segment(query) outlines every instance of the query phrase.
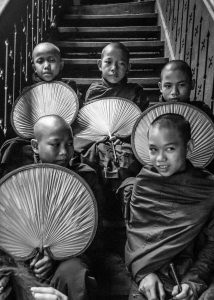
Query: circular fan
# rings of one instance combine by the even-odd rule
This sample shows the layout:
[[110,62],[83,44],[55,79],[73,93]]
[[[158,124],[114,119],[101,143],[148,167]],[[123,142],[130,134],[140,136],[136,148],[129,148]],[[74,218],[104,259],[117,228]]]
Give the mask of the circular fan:
[[74,120],[78,112],[79,106],[79,102],[76,94],[71,87],[66,84],[62,82],[55,81],[50,83],[46,82],[42,82],[34,85],[18,97],[13,107],[11,115],[11,122],[14,129],[19,136],[26,138],[33,138],[33,127],[40,117],[47,115],[58,115],[65,119],[70,125]]
[[104,98],[92,101],[86,104],[79,112],[76,120],[74,126],[74,131],[75,137],[81,138],[85,138],[94,141],[98,141],[105,137],[109,137],[112,138],[112,136],[121,137],[126,137],[131,135],[132,129],[136,119],[140,116],[141,112],[140,108],[135,104],[129,100],[126,99],[113,97],[114,98]]
[[189,154],[188,159],[197,167],[204,167],[210,163],[214,156],[214,125],[211,119],[202,111],[196,107],[185,103],[176,103],[160,103],[149,108],[141,115],[134,126],[132,134],[132,145],[133,151],[139,161],[143,164],[150,164],[149,154],[148,139],[148,131],[151,124],[157,117],[164,114],[173,113],[182,115],[190,123],[191,129],[191,135],[194,142],[194,147],[193,152]]
[[48,164],[39,164],[35,165],[31,165],[20,168],[6,175],[0,182],[0,242],[1,246],[17,258],[24,260],[32,258],[38,252],[42,252],[45,250],[55,259],[64,259],[78,255],[84,251],[90,244],[94,237],[97,224],[97,208],[95,199],[92,192],[86,182],[77,174],[65,168],[56,165]]

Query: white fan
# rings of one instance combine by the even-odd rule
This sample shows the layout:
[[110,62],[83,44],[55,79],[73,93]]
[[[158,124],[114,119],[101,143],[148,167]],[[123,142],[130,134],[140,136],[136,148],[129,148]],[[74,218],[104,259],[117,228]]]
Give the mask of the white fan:
[[56,165],[48,164],[38,164],[23,167],[12,172],[5,176],[0,182],[0,242],[1,246],[17,258],[24,260],[32,258],[38,252],[42,253],[45,249],[54,259],[64,259],[78,255],[85,251],[93,239],[96,231],[97,223],[97,208],[95,199],[92,192],[86,182],[78,175],[72,171]]
[[55,81],[50,83],[44,82],[39,83],[34,85],[21,95],[17,99],[13,107],[11,115],[11,122],[14,129],[19,136],[26,138],[33,138],[33,127],[40,117],[47,115],[58,115],[65,119],[67,123],[71,124],[74,120],[78,112],[79,106],[79,102],[76,94],[71,87],[66,84],[62,82]]
[[109,137],[110,139],[114,136],[119,137],[127,137],[131,134],[133,126],[137,118],[140,116],[141,112],[140,108],[135,104],[129,100],[126,99],[113,97],[114,98],[104,98],[92,101],[86,104],[79,112],[76,120],[74,126],[74,131],[75,137],[80,138],[85,138],[89,140],[95,141],[99,141],[105,137]]
[[194,146],[193,150],[188,157],[194,166],[199,167],[204,167],[210,163],[214,156],[214,125],[212,121],[203,111],[196,107],[189,104],[183,103],[171,103],[160,103],[149,108],[140,116],[135,125],[133,129],[132,136],[132,145],[133,151],[137,159],[143,164],[150,164],[149,154],[148,139],[148,131],[151,124],[156,118],[162,115],[170,113],[179,114],[183,116],[190,123],[191,129],[191,135],[194,142]]

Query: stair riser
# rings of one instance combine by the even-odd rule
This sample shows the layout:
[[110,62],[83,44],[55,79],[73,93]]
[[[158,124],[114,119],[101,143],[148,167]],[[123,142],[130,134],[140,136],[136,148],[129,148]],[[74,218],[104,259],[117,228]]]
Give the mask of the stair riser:
[[90,40],[94,39],[99,39],[100,41],[104,41],[108,40],[111,41],[116,40],[118,41],[127,40],[127,35],[131,36],[132,37],[128,39],[136,40],[138,39],[145,40],[156,40],[160,39],[160,33],[159,31],[155,32],[143,32],[145,31],[139,32],[114,32],[110,32],[106,31],[108,32],[96,32],[88,33],[90,32],[77,33],[79,32],[73,33],[69,33],[71,32],[65,33],[61,33],[60,37],[62,41],[63,40],[72,41],[76,39],[80,40],[88,38]]
[[106,14],[125,14],[129,13],[133,14],[140,13],[150,13],[154,12],[155,1],[145,1],[147,2],[131,3],[110,4],[108,5],[96,5],[76,6],[68,8],[68,12],[70,13],[82,15],[83,14],[93,15]]
[[[87,78],[91,78],[98,77],[98,79],[101,75],[100,71],[95,67],[94,69],[86,67],[85,68],[81,68],[73,66],[70,66],[66,67],[66,65],[63,72],[63,76],[67,77],[72,75],[72,77]],[[146,77],[151,77],[153,76],[158,77],[162,68],[162,66],[156,66],[153,68],[147,68],[136,70],[130,70],[129,73],[129,77],[141,78]]]
[[[101,55],[101,52],[90,52],[90,50],[86,52],[75,52],[77,53],[67,51],[62,49],[61,50],[61,51],[63,58],[73,58],[71,59],[79,58],[83,58],[88,59],[86,58],[100,59]],[[133,58],[142,58],[151,57],[149,58],[162,57],[163,55],[163,50],[156,50],[158,51],[153,50],[155,51],[145,52],[130,52],[130,56]]]
[[126,19],[105,19],[89,20],[79,19],[81,20],[76,20],[70,19],[72,20],[65,19],[63,23],[64,26],[79,26],[77,27],[91,26],[100,27],[100,26],[104,27],[111,26],[123,26],[125,23],[127,27],[128,26],[156,26],[157,24],[157,19],[155,16],[154,18],[150,18]]

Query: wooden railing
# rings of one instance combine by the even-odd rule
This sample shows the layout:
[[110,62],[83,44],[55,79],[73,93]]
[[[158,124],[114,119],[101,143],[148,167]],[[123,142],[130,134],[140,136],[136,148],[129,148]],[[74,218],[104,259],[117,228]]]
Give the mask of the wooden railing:
[[24,0],[20,1],[14,0],[2,0],[0,15],[0,99],[0,130],[3,130],[4,135],[7,136],[8,123],[10,122],[9,117],[12,105],[25,86],[29,84],[29,80],[31,76],[32,69],[31,64],[31,59],[32,51],[35,45],[40,42],[46,40],[56,26],[56,20],[59,13],[66,4],[66,1],[62,0]]
[[214,5],[212,0],[157,0],[156,2],[159,15],[159,22],[163,29],[164,35],[161,37],[166,40],[166,55],[173,59],[182,59],[190,64],[196,84],[195,83],[195,88],[192,92],[191,99],[205,101],[213,110],[214,98]]

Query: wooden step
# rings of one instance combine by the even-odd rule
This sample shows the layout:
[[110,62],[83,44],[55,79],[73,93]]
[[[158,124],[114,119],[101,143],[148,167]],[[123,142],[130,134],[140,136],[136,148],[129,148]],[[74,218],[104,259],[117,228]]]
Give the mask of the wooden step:
[[90,5],[72,6],[68,7],[67,11],[75,15],[83,15],[85,14],[90,15],[94,15],[115,14],[129,14],[146,13],[150,13],[154,12],[155,2],[154,0],[148,0],[146,1],[136,2],[122,3],[116,4],[94,5]]
[[60,39],[62,40],[67,39],[65,40],[83,39],[94,40],[99,39],[102,41],[112,40],[116,39],[117,40],[126,39],[128,36],[130,40],[141,39],[151,39],[155,40],[160,39],[160,26],[122,26],[118,27],[57,27],[60,34]]
[[[159,77],[153,77],[149,78],[129,78],[128,81],[130,83],[137,83],[143,86],[144,87],[150,88],[152,87],[157,89],[158,91],[158,83],[160,79]],[[88,78],[68,77],[63,77],[63,80],[71,80],[71,79],[75,81],[79,86],[81,85],[85,85],[89,86],[90,85],[94,82],[98,82],[101,81],[101,78]]]
[[103,33],[107,32],[111,33],[118,32],[132,33],[137,32],[160,32],[160,26],[131,26],[111,27],[98,27],[100,28],[92,27],[69,27],[66,26],[62,27],[58,27],[58,31],[61,33]]
[[[81,51],[87,51],[93,48],[93,49],[100,50],[104,48],[108,43],[109,42],[89,41],[57,41],[56,43],[58,47],[63,48],[81,49]],[[161,48],[165,45],[163,41],[137,41],[131,40],[133,41],[124,41],[123,43],[130,51],[132,50],[136,50],[140,48],[141,51],[150,49],[154,49]]]
[[[130,63],[133,65],[158,65],[156,64],[162,65],[168,62],[168,58],[165,58],[161,57],[159,58],[132,58],[130,59]],[[75,59],[63,58],[63,60],[65,64],[74,65],[87,65],[87,66],[91,65],[95,65],[97,64],[97,60],[95,59],[85,59],[83,58],[79,59]]]
[[135,25],[133,26],[142,25],[146,25],[148,26],[157,25],[157,13],[144,13],[142,14],[116,14],[106,15],[108,14],[100,15],[76,15],[68,14],[64,15],[63,19],[62,21],[64,25],[81,26],[113,26],[113,25],[118,27],[119,26],[126,24],[126,26]]
[[[71,41],[60,41],[55,44],[60,48],[63,57],[70,58],[76,58],[80,57],[85,58],[96,58],[96,59],[100,58],[101,52],[104,47],[108,44],[108,42],[86,41],[81,42]],[[164,52],[164,42],[160,41],[125,41],[123,44],[128,48],[130,53],[130,57],[158,57],[163,56]]]

